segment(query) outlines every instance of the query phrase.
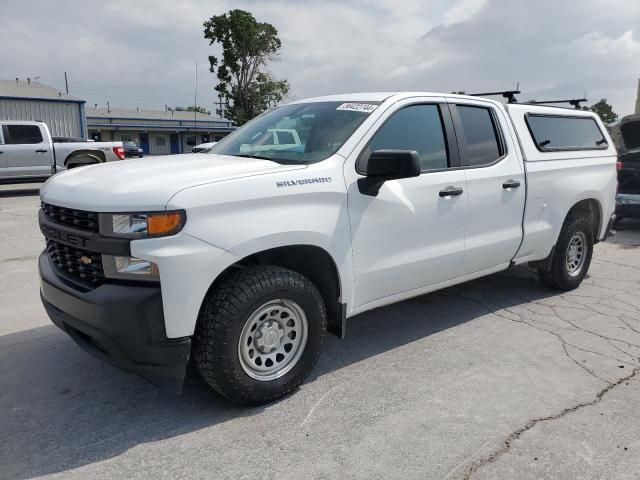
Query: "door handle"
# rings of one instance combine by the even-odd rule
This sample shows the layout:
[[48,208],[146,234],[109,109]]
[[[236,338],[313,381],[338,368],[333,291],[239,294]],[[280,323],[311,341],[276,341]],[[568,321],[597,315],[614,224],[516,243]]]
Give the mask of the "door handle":
[[439,196],[442,197],[458,196],[462,194],[463,193],[463,189],[459,187],[457,187],[449,186],[439,192]]
[[49,151],[45,149],[44,149],[38,149],[34,151],[37,153],[45,153]]
[[521,183],[519,181],[513,180],[509,180],[505,182],[502,184],[503,189],[515,189],[519,187],[520,187]]

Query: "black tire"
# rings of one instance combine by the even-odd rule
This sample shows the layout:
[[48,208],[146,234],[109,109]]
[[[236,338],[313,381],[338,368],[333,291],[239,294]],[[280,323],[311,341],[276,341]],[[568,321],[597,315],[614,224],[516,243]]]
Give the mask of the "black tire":
[[[278,266],[257,266],[243,268],[223,281],[221,285],[206,298],[201,309],[194,338],[194,361],[205,382],[230,401],[248,405],[259,405],[269,403],[289,394],[300,386],[316,365],[325,340],[327,324],[325,307],[322,297],[313,283],[300,274]],[[254,313],[266,303],[276,299],[282,299],[294,302],[305,312],[307,324],[306,346],[300,347],[302,352],[289,371],[272,380],[258,380],[248,375],[241,363],[239,342],[244,328]]]
[[[550,270],[548,271],[539,271],[539,277],[543,283],[552,288],[566,291],[576,289],[583,280],[587,273],[589,268],[593,252],[594,236],[591,225],[586,216],[571,215],[566,218],[555,247]],[[579,270],[572,275],[567,264],[567,258],[570,243],[574,236],[581,233],[584,237],[584,260]]]

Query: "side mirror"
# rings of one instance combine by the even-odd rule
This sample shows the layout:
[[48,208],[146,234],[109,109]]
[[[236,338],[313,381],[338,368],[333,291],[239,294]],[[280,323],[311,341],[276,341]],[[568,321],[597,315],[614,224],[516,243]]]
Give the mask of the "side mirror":
[[358,180],[359,189],[362,194],[374,196],[378,194],[380,188],[385,181],[405,178],[418,177],[421,173],[421,169],[418,152],[410,150],[378,150],[371,153],[362,166],[361,171],[366,176]]

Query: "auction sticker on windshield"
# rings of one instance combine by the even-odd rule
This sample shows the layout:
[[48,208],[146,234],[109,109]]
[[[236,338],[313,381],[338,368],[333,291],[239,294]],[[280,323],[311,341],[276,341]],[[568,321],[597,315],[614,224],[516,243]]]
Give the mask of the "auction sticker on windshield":
[[371,104],[355,103],[344,103],[336,108],[336,110],[351,111],[367,113],[371,113],[376,109],[378,105]]

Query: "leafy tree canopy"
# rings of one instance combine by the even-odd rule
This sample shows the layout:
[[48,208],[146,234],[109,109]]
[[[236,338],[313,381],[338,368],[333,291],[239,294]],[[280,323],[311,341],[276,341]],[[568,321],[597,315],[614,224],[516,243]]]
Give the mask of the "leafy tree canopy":
[[606,126],[614,122],[618,119],[618,115],[614,112],[612,106],[608,104],[606,99],[602,99],[589,107],[589,110],[598,114]]
[[204,23],[204,37],[208,40],[210,45],[219,44],[222,48],[222,57],[209,56],[210,72],[217,74],[218,82],[216,89],[227,103],[225,116],[240,126],[282,100],[289,90],[288,81],[274,79],[265,69],[269,63],[277,59],[281,44],[276,28],[268,23],[257,22],[251,12],[235,9],[221,15],[213,16]]

